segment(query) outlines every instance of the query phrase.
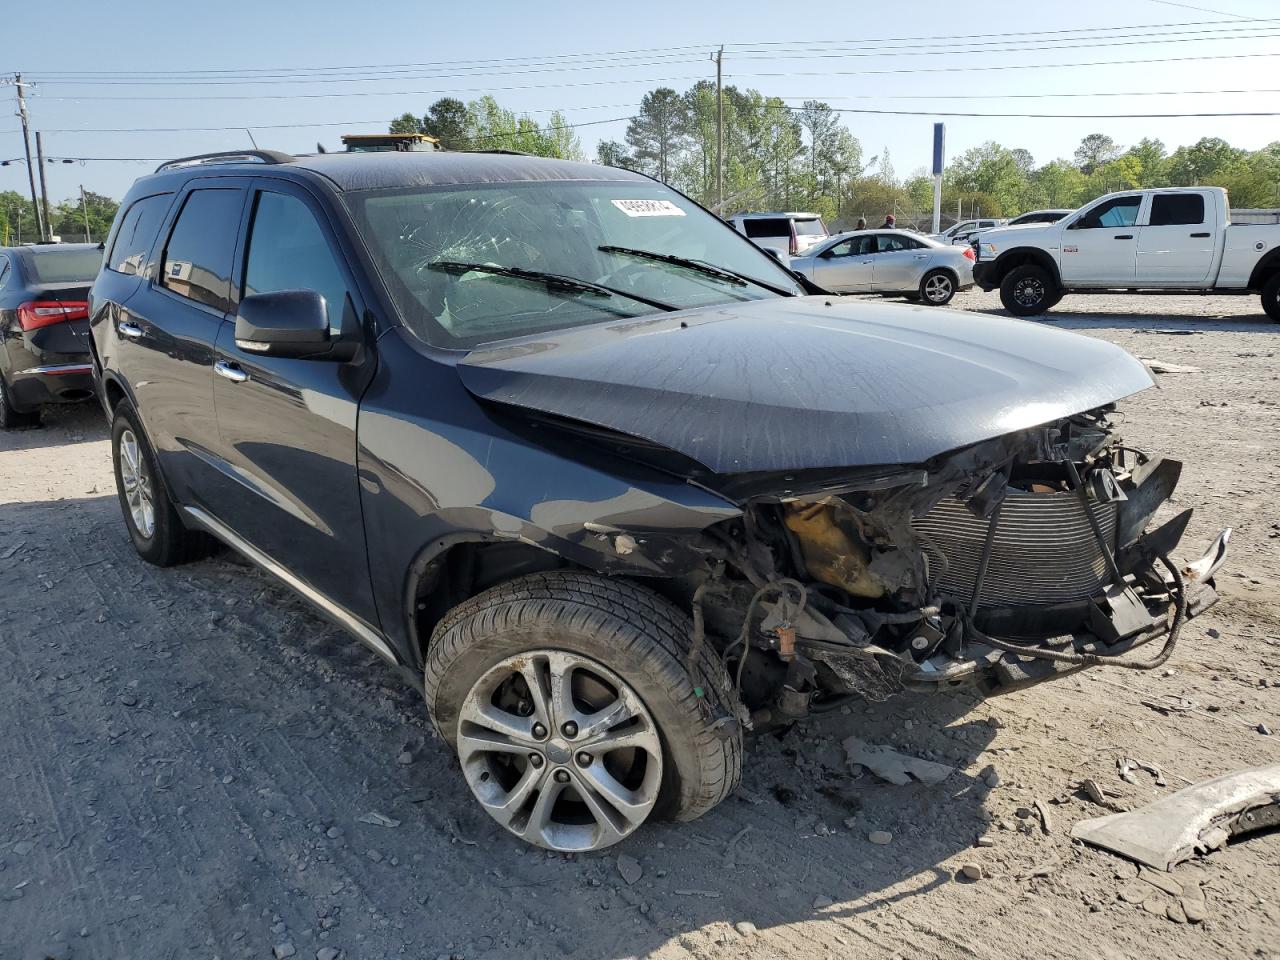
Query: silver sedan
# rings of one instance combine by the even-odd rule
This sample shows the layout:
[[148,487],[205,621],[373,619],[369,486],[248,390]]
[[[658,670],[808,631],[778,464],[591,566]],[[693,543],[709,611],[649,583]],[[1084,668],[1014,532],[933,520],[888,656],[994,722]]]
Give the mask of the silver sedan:
[[972,286],[974,255],[971,247],[944,244],[927,237],[900,230],[870,230],[842,234],[816,245],[803,255],[791,258],[790,267],[824,289],[836,293],[875,293],[900,295],[938,306],[947,304],[958,290]]

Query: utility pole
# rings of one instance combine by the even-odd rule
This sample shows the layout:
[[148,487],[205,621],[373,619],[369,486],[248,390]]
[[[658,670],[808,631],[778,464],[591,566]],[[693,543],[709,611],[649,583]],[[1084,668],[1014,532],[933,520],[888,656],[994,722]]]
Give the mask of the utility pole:
[[92,243],[87,203],[85,193],[82,183],[79,187],[85,228],[85,243]]
[[52,239],[52,224],[50,216],[47,188],[46,167],[43,150],[41,133],[37,131],[35,135],[36,140],[37,158],[39,169],[39,180],[42,205],[43,221],[45,229],[45,235],[41,238],[47,241]]
[[716,211],[718,215],[723,216],[724,191],[723,174],[723,96],[722,79],[723,45],[713,56],[716,64],[716,125],[717,129],[716,150],[716,194],[717,200]]
[[22,128],[31,199],[36,214],[38,231],[43,241],[45,230],[44,221],[37,196],[35,177],[32,160],[29,125],[24,93],[24,86],[20,73],[15,73],[13,83],[17,89],[18,111]]

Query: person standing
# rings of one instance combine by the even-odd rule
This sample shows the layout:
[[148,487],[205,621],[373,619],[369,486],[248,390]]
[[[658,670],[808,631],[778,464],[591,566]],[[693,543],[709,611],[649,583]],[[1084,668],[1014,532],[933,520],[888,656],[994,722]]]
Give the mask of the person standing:
[[865,217],[859,217],[857,221],[854,229],[857,231],[862,231],[867,229],[867,222]]
[[896,217],[892,214],[886,215],[884,223],[881,225],[880,229],[894,229],[896,226]]

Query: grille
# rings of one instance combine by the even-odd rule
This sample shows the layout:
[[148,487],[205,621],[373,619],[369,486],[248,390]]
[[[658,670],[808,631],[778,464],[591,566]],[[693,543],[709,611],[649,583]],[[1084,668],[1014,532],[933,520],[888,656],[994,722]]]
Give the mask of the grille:
[[[1048,605],[1085,599],[1098,593],[1109,577],[1107,564],[1077,494],[1009,491],[1004,501],[979,605]],[[989,521],[975,517],[962,502],[948,498],[913,523],[914,529],[928,539],[921,539],[938,589],[967,601],[972,595]],[[1091,502],[1091,509],[1108,543],[1114,550],[1117,504]]]

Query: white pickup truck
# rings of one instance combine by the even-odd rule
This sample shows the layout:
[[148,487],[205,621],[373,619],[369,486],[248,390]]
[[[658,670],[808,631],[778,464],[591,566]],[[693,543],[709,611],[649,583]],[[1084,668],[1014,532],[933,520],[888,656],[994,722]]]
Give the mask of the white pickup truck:
[[983,232],[978,239],[978,261],[973,269],[974,282],[984,290],[999,289],[1004,308],[1018,316],[1033,316],[1051,308],[1067,294],[1130,291],[1178,293],[1211,291],[1224,294],[1260,293],[1264,311],[1273,320],[1280,321],[1280,225],[1231,225],[1226,190],[1219,188],[1165,188],[1117,192],[1101,198],[1054,223],[1003,227]]

